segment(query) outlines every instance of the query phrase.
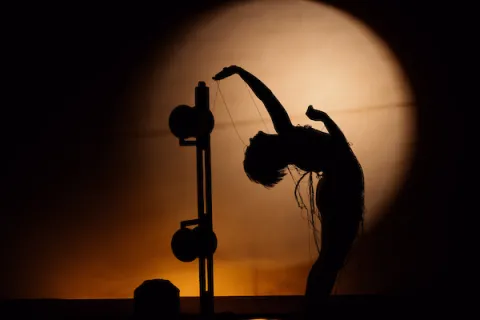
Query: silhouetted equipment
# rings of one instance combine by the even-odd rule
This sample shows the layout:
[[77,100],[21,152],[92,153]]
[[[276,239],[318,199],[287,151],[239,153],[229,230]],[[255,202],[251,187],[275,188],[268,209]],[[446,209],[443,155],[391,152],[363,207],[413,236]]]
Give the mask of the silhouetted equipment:
[[210,134],[213,130],[214,126],[214,119],[213,115],[209,109],[202,109],[185,105],[180,105],[173,110],[169,118],[169,126],[171,131],[177,138],[182,139],[193,138]]
[[191,262],[202,256],[206,256],[215,252],[217,247],[217,239],[215,233],[197,226],[193,229],[182,227],[173,235],[171,245],[173,253],[177,259],[183,262]]
[[[176,258],[184,262],[191,262],[198,258],[199,262],[199,278],[201,314],[210,319],[214,314],[213,255],[217,247],[217,238],[213,231],[212,216],[212,198],[211,165],[210,135],[214,127],[214,118],[209,108],[209,89],[204,82],[200,81],[195,89],[195,106],[179,105],[172,112],[169,118],[169,126],[171,131],[179,140],[180,146],[196,146],[197,178],[197,192],[198,214],[197,219],[181,221],[179,230],[173,235],[171,244],[172,250]],[[196,226],[192,231],[188,226]],[[186,140],[191,138],[195,140]]]
[[191,262],[199,257],[198,250],[196,245],[195,236],[192,229],[186,228],[181,228],[173,235],[171,243],[172,250],[174,254],[177,259],[183,262]]
[[180,315],[180,290],[168,280],[160,279],[145,280],[141,285],[134,290],[134,319],[179,319]]

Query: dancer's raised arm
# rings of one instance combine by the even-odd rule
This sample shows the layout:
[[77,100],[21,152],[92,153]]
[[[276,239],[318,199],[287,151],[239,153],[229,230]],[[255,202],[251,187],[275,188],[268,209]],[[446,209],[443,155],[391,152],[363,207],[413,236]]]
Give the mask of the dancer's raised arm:
[[268,112],[272,120],[274,127],[278,134],[284,133],[292,129],[293,127],[292,123],[285,109],[272,92],[263,82],[247,71],[240,67],[233,65],[223,69],[212,78],[215,80],[222,80],[234,74],[238,74],[252,90],[257,97],[262,101]]

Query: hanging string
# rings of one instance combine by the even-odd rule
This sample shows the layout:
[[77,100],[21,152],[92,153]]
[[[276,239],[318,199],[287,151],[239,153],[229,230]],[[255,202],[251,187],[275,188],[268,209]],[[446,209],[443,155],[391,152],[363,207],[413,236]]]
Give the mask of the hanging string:
[[244,83],[245,86],[253,103],[256,108],[257,112],[259,115],[266,129],[267,133],[269,133],[269,130],[264,118],[263,117],[261,113],[259,108],[258,107],[252,94],[250,89],[246,83]]
[[[310,227],[312,228],[314,236],[314,241],[318,251],[320,251],[320,242],[319,235],[320,231],[317,227],[315,221],[315,217],[319,218],[321,224],[321,215],[316,206],[314,194],[315,194],[314,187],[313,176],[313,172],[305,172],[300,178],[298,182],[295,187],[295,191],[294,192],[297,203],[303,213],[304,209],[308,214],[307,221]],[[309,204],[309,208],[305,203],[301,195],[300,190],[300,184],[307,175],[308,177],[308,182]],[[317,178],[321,178],[321,175],[317,173]]]
[[217,85],[217,89],[223,101],[223,103],[226,109],[232,124],[235,131],[238,137],[244,146],[245,148],[247,145],[242,138],[236,126],[232,116],[228,107],[226,103],[226,101],[223,94],[221,90],[219,81],[216,81]]
[[214,111],[216,106],[217,96],[218,98],[219,88],[218,83],[217,81],[217,86],[214,99],[212,109],[211,107],[212,114]]

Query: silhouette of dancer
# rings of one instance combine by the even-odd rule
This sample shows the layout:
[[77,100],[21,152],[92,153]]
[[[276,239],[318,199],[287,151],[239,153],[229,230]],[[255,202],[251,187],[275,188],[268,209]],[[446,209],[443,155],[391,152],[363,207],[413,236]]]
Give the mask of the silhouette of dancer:
[[342,267],[360,228],[363,224],[364,206],[364,180],[363,171],[346,138],[340,129],[326,113],[309,106],[305,114],[311,120],[323,122],[328,133],[317,130],[309,126],[293,126],[285,109],[268,87],[253,75],[240,67],[233,65],[225,68],[214,76],[213,80],[221,80],[236,74],[241,77],[265,106],[271,118],[277,134],[268,134],[260,131],[252,138],[245,152],[244,169],[249,179],[268,188],[275,186],[285,176],[288,165],[293,165],[308,173],[321,173],[321,178],[317,185],[315,195],[311,194],[311,200],[317,207],[321,224],[321,249],[318,258],[309,272],[305,294],[307,315],[314,316],[318,311],[318,305],[326,300],[331,293],[338,273]]

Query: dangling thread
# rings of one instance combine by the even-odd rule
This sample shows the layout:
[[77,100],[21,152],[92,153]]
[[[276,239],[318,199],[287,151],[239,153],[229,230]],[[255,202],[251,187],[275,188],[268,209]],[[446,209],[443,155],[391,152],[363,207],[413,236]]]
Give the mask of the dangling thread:
[[[305,172],[301,177],[297,183],[295,187],[295,197],[298,205],[302,211],[306,209],[308,217],[307,221],[313,230],[314,237],[314,241],[318,251],[320,251],[320,240],[318,236],[319,230],[316,226],[315,217],[318,217],[321,224],[321,214],[316,208],[314,193],[313,172]],[[308,183],[309,203],[309,207],[305,204],[303,199],[300,193],[300,183],[308,174]],[[317,172],[317,178],[322,177]]]
[[223,101],[223,103],[226,109],[232,124],[235,131],[238,137],[244,146],[245,148],[247,145],[242,138],[236,126],[232,116],[228,107],[226,103],[226,101],[223,94],[221,90],[219,81],[216,81],[217,85],[217,89]]
[[214,112],[216,106],[217,96],[218,98],[219,88],[218,83],[217,81],[217,86],[214,99],[212,108],[211,109],[212,112]]
[[267,133],[269,133],[269,130],[264,118],[263,117],[261,113],[259,108],[258,107],[252,94],[251,91],[246,83],[244,83],[245,86],[253,103],[256,108],[257,112],[259,115],[266,129]]

